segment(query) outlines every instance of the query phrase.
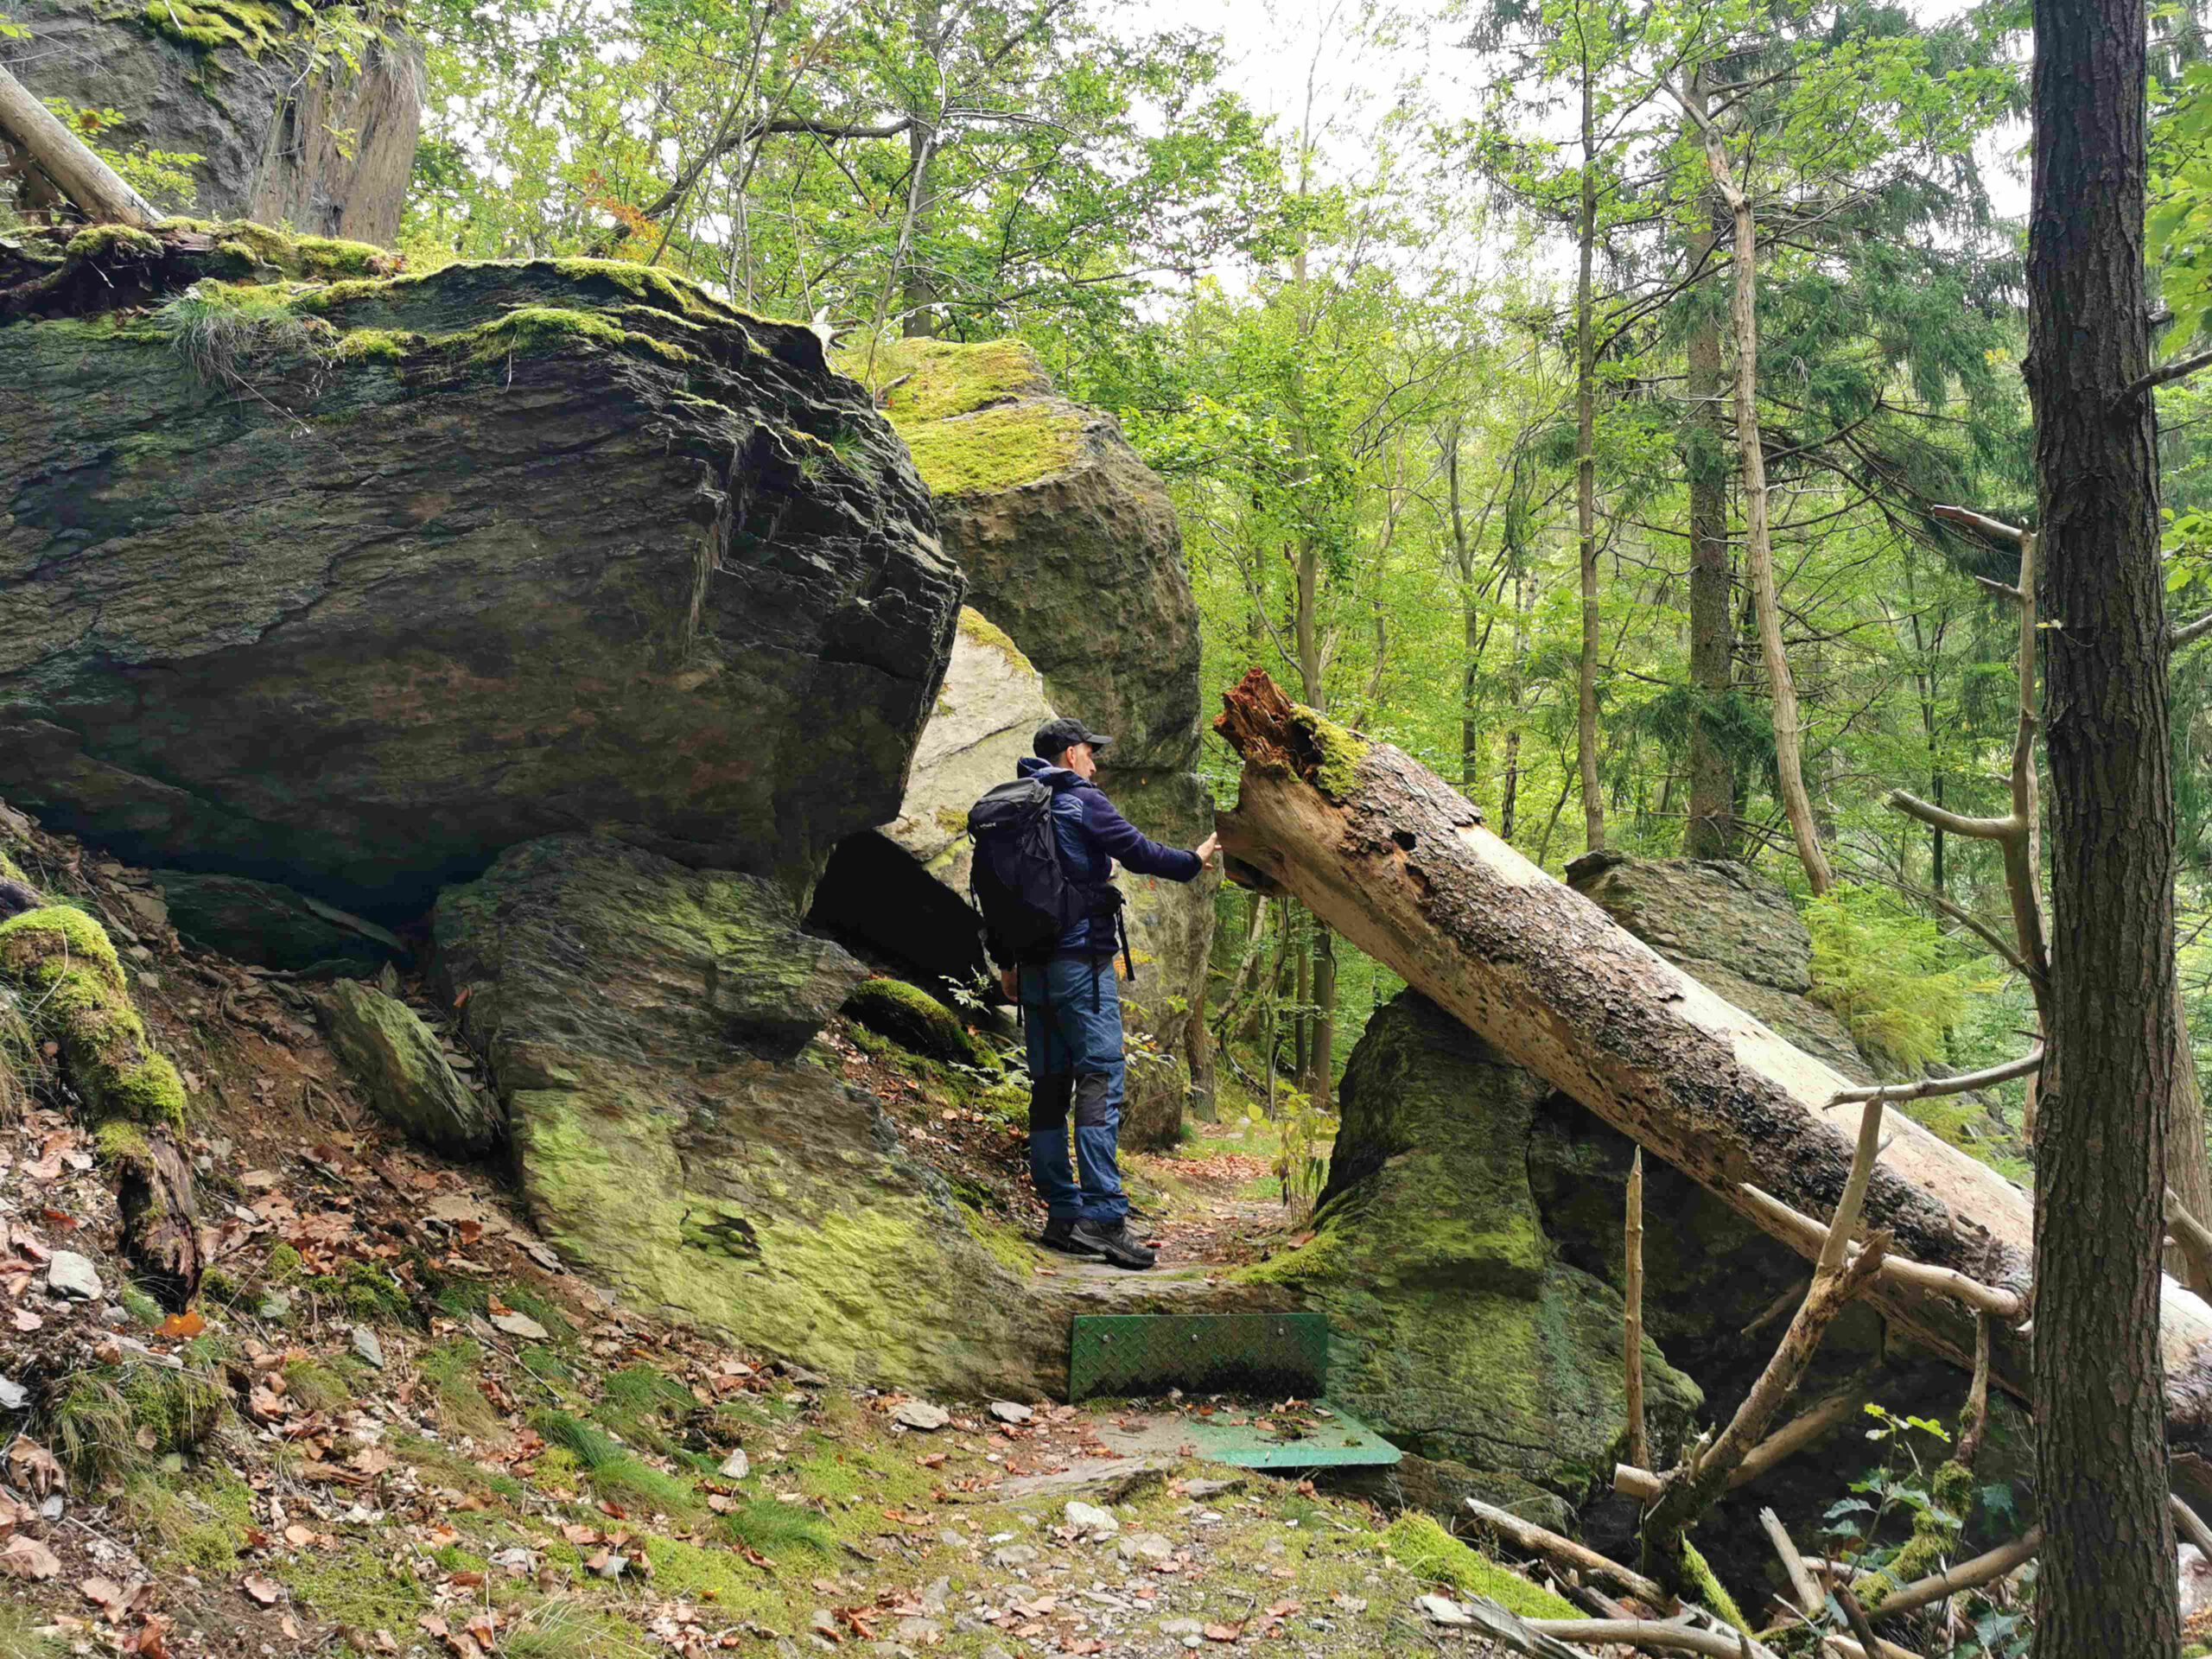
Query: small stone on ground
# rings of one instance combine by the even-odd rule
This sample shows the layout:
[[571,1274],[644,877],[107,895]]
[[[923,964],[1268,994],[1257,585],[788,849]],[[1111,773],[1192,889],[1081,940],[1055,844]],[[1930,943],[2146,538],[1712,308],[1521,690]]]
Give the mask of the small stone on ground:
[[92,1263],[86,1256],[73,1251],[63,1249],[54,1251],[48,1264],[47,1281],[49,1289],[59,1294],[83,1300],[95,1300],[103,1294],[103,1285]]
[[910,1400],[901,1403],[892,1414],[893,1421],[909,1428],[927,1432],[941,1429],[948,1425],[950,1420],[950,1413],[943,1408],[922,1401]]
[[350,1341],[353,1352],[365,1362],[378,1370],[385,1369],[386,1362],[377,1334],[367,1326],[357,1325],[352,1328]]

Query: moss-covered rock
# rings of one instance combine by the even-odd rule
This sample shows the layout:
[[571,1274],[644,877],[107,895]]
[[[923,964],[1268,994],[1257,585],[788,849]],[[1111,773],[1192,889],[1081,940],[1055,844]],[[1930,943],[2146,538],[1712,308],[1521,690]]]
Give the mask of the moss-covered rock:
[[[1001,639],[1041,676],[1045,702],[1116,739],[1102,756],[1101,785],[1147,835],[1173,845],[1194,846],[1212,829],[1212,804],[1195,774],[1199,711],[1198,617],[1174,512],[1161,481],[1137,457],[1109,416],[1060,397],[1033,352],[1019,342],[904,341],[846,365],[887,388],[883,406],[936,497],[942,534],[969,575],[969,607],[994,632],[969,637],[980,648]],[[1212,874],[1188,886],[1123,874],[1137,973],[1123,995],[1133,1058],[1122,1134],[1132,1145],[1164,1145],[1175,1139],[1189,1091],[1211,1090],[1209,1050],[1202,1029],[1204,976],[1213,931]],[[1001,746],[1016,758],[1027,748],[1009,728]],[[1020,677],[1001,662],[976,671]],[[939,868],[958,877],[958,850]],[[936,864],[949,842],[922,856]],[[897,836],[917,815],[903,810]],[[948,725],[963,721],[955,701]]]
[[[1488,1478],[1491,1501],[1548,1508],[1553,1517],[1607,1483],[1625,1427],[1620,1359],[1623,1303],[1602,1279],[1555,1260],[1529,1188],[1526,1158],[1531,1122],[1545,1089],[1415,993],[1405,992],[1375,1014],[1352,1057],[1341,1089],[1342,1128],[1310,1243],[1246,1271],[1249,1278],[1294,1287],[1332,1316],[1331,1395],[1410,1451]],[[1661,1447],[1677,1442],[1702,1399],[1697,1386],[1646,1344],[1647,1419]]]
[[[16,556],[0,575],[0,608],[34,619],[0,644],[0,792],[138,861],[276,880],[378,922],[411,913],[508,847],[553,831],[594,826],[687,861],[752,871],[804,893],[838,841],[894,815],[908,759],[934,699],[958,608],[961,574],[937,543],[928,501],[861,388],[830,372],[812,330],[746,317],[677,279],[597,262],[537,262],[237,291],[200,277],[187,308],[0,326],[0,476]],[[178,305],[168,287],[244,233],[224,225],[182,238],[203,248],[141,271],[87,274],[88,289]],[[361,258],[295,239],[251,256],[359,270]],[[226,331],[219,316],[234,291],[255,296],[252,326]],[[156,663],[164,696],[140,697],[135,677]],[[213,327],[213,360],[193,343]]]
[[990,1051],[975,1038],[955,1014],[927,992],[896,978],[875,977],[857,985],[845,1001],[844,1011],[858,1022],[912,1052],[955,1064],[995,1069],[995,1060]]
[[56,1045],[64,1072],[96,1120],[117,1116],[136,1124],[175,1131],[183,1127],[187,1096],[175,1067],[153,1047],[134,1007],[111,942],[98,919],[68,905],[54,905],[25,912],[0,923],[0,979],[11,982],[35,1020],[35,1030]]
[[503,1137],[504,1125],[493,1100],[468,1088],[448,1063],[437,1039],[410,1007],[371,986],[355,981],[340,981],[323,996],[323,1018],[334,1050],[348,1067],[378,1115],[421,1144],[449,1155],[472,1158],[487,1153]]
[[[192,179],[192,198],[156,205],[220,219],[245,217],[313,232],[387,243],[395,238],[417,139],[423,76],[422,49],[400,23],[401,7],[378,0],[347,10],[348,19],[368,22],[372,32],[343,54],[315,45],[318,9],[303,0],[16,0],[9,11],[40,43],[15,68],[35,94],[79,110],[114,111],[119,118],[103,127],[99,142],[122,150],[137,147],[182,157]],[[35,179],[30,205],[46,201]]]
[[[724,873],[691,871],[629,848],[569,836],[516,849],[477,882],[442,895],[435,921],[439,963],[475,1045],[489,1055],[511,1116],[524,1194],[535,1221],[569,1261],[614,1284],[626,1297],[842,1376],[934,1388],[1043,1390],[1065,1355],[1065,1322],[974,1236],[944,1180],[906,1151],[876,1102],[811,1065],[779,1063],[863,975],[841,950],[801,932],[791,908],[764,884]],[[886,1293],[899,1285],[928,1285],[926,1298]]]

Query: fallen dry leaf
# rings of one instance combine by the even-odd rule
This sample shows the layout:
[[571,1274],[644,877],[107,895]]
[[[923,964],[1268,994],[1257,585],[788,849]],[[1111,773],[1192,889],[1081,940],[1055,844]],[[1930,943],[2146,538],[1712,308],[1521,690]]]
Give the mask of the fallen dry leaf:
[[60,1570],[60,1563],[53,1552],[38,1541],[20,1535],[9,1540],[4,1549],[0,1549],[0,1570],[16,1577],[43,1581],[55,1577]]

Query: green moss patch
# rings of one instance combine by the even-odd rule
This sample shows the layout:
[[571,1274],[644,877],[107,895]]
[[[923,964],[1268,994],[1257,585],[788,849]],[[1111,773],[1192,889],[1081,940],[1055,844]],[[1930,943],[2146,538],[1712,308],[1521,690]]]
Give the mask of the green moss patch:
[[67,1078],[99,1120],[118,1116],[133,1123],[182,1129],[187,1099],[181,1078],[169,1060],[153,1051],[129,995],[113,946],[99,920],[68,905],[56,905],[28,911],[0,924],[0,982],[12,982],[35,1014],[35,1033],[56,1043]]
[[156,34],[202,53],[236,48],[256,60],[273,46],[278,46],[300,22],[313,19],[313,11],[304,0],[291,0],[286,4],[268,3],[264,0],[148,0],[140,16],[146,28]]
[[906,442],[919,475],[934,494],[953,496],[995,493],[1052,477],[1072,467],[1080,454],[1084,427],[1081,416],[1046,407],[1015,405],[985,409],[970,415],[937,423],[894,424]]
[[[1052,386],[1032,350],[1020,340],[1005,340],[973,345],[925,340],[901,340],[878,346],[874,371],[876,385],[888,388],[881,397],[885,414],[905,436],[909,426],[949,419],[1022,397],[1052,393]],[[866,371],[865,354],[855,353],[842,365],[850,372]]]
[[849,994],[842,1011],[862,1025],[912,1052],[937,1059],[997,1071],[996,1057],[969,1032],[956,1014],[928,993],[904,981],[881,976],[863,982]]
[[1421,1580],[1448,1586],[1459,1595],[1481,1596],[1525,1618],[1577,1618],[1580,1612],[1555,1593],[1504,1568],[1446,1530],[1439,1522],[1426,1514],[1408,1512],[1399,1516],[1381,1537],[1383,1548],[1401,1565]]

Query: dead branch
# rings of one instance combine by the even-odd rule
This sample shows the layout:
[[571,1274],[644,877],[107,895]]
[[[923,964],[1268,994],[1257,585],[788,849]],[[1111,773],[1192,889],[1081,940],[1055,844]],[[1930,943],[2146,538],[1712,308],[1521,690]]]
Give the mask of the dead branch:
[[2188,1262],[2190,1277],[2196,1283],[2212,1285],[2212,1229],[2209,1229],[2183,1206],[2176,1192],[2170,1187],[2164,1192],[2164,1214],[2169,1231]]
[[1977,1312],[1975,1363],[1967,1397],[1961,1416],[1960,1434],[1954,1460],[1964,1468],[1972,1469],[1986,1427],[1993,1338],[1993,1316],[1984,1309]]
[[2027,1056],[1972,1072],[1900,1084],[1858,1086],[1837,1091],[1833,1099],[1839,1103],[1854,1101],[1903,1102],[1967,1092],[2006,1082],[2037,1071],[2042,1065],[2043,1052],[2040,1046]]
[[1975,511],[1957,505],[1936,505],[1929,508],[1930,515],[1952,523],[1974,529],[1993,538],[2019,544],[2026,533],[2021,529]]
[[1825,1606],[1825,1597],[1776,1511],[1770,1508],[1762,1508],[1758,1518],[1775,1548],[1796,1599],[1798,1609],[1808,1618],[1818,1618]]
[[1627,1185],[1624,1235],[1624,1402],[1627,1424],[1627,1445],[1630,1461],[1641,1465],[1649,1463],[1644,1402],[1643,1354],[1643,1173],[1642,1148],[1635,1150]]
[[1583,1646],[1625,1645],[1713,1656],[1717,1659],[1773,1659],[1770,1649],[1737,1631],[1698,1629],[1675,1624],[1653,1621],[1543,1620],[1527,1622],[1526,1629],[1537,1635]]
[[1464,1501],[1469,1515],[1479,1526],[1523,1554],[1541,1558],[1558,1568],[1605,1582],[1651,1607],[1670,1611],[1677,1603],[1656,1581],[1554,1532],[1471,1497]]
[[[2010,1325],[2018,1325],[2027,1317],[2028,1300],[2012,1289],[1986,1285],[1954,1269],[1885,1255],[1879,1272],[1885,1280],[1953,1299],[1977,1313],[1987,1313]],[[1772,1224],[1769,1230],[1787,1236],[1802,1253],[1811,1254],[1828,1233],[1819,1222],[1757,1188],[1747,1185],[1741,1189],[1751,1206],[1761,1211]]]
[[[2022,1567],[2039,1552],[2045,1536],[2039,1524],[2018,1539],[1903,1587],[1884,1599],[1870,1618],[1880,1623],[2001,1578]],[[1839,1600],[1847,1592],[1839,1590]]]
[[2212,350],[2173,360],[2152,369],[2129,384],[2115,401],[2115,410],[2124,409],[2159,386],[2177,381],[2212,365]]
[[2208,1560],[2212,1560],[2212,1530],[2193,1508],[2176,1494],[2170,1497],[2170,1507],[2177,1527],[2189,1541],[2195,1545]]
[[1833,1586],[1832,1592],[1849,1624],[1859,1644],[1865,1652],[1878,1653],[1883,1645],[1872,1630],[1867,1615],[1849,1586],[1839,1583]]

